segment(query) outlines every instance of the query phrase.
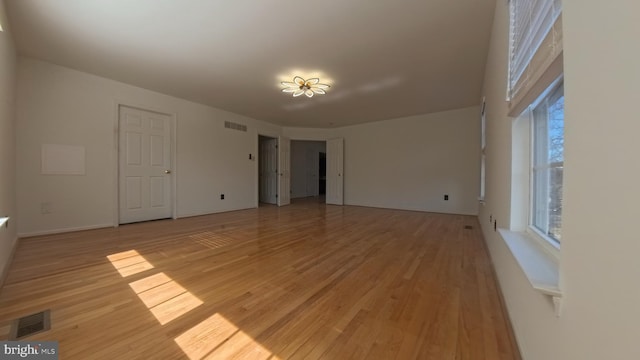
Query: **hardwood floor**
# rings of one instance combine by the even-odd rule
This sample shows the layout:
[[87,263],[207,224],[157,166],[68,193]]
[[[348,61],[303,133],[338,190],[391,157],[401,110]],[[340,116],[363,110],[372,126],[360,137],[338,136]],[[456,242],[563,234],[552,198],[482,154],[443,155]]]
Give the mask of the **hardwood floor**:
[[452,359],[519,359],[501,304],[494,276],[476,217],[343,206],[329,206],[306,200],[281,208],[273,206],[191,218],[140,223],[113,228],[21,239],[5,285],[0,292],[0,339],[7,340],[11,319],[51,308],[51,330],[24,340],[59,340],[60,359]]

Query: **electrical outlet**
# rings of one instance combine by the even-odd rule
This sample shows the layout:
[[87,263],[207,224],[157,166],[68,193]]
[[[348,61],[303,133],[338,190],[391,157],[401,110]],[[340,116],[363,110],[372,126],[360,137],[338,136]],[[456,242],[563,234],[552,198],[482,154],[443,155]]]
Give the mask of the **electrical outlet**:
[[444,195],[444,200],[447,201],[449,200],[449,195],[447,194]]
[[221,200],[224,200],[225,199],[225,195],[223,194],[221,194],[220,197]]

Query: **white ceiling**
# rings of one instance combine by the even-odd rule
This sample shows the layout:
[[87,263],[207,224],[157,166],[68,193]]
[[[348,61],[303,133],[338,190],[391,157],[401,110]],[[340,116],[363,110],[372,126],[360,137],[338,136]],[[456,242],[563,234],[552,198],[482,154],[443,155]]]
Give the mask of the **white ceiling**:
[[[10,22],[20,54],[36,58],[284,126],[333,127],[465,107],[479,104],[495,0],[149,0],[6,0]],[[327,94],[309,99],[280,92],[279,81],[290,81],[295,74],[305,77],[317,76],[333,86]]]

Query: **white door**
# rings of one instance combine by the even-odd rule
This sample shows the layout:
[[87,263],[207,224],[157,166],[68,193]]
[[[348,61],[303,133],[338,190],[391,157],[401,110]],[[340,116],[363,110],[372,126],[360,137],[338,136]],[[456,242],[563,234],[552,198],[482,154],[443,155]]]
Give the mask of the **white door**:
[[278,206],[281,206],[290,204],[290,178],[291,174],[290,167],[290,139],[285,137],[280,137],[278,143],[279,143],[278,150],[279,170],[278,185]]
[[119,110],[119,224],[167,218],[172,217],[171,184],[172,180],[170,152],[171,140],[170,117],[166,115],[122,106]]
[[277,146],[277,139],[273,138],[263,138],[261,137],[259,141],[260,148],[259,159],[259,201],[264,203],[275,204],[277,203],[277,183],[278,179]]
[[327,141],[326,192],[326,203],[328,204],[343,205],[343,174],[344,144],[342,138],[338,138]]

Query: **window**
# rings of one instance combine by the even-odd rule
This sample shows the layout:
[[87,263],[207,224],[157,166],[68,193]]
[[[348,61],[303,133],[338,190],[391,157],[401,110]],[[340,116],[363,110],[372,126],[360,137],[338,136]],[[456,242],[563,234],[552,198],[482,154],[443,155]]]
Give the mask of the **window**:
[[512,161],[514,171],[512,181],[512,222],[519,229],[528,229],[545,239],[557,248],[561,240],[562,216],[562,192],[564,161],[564,89],[562,81],[562,17],[560,0],[510,0],[509,86],[510,116],[521,115],[514,123],[514,137]]
[[531,140],[530,219],[530,226],[546,238],[559,243],[561,239],[564,148],[564,93],[562,83],[552,87],[550,91],[542,95],[538,103],[531,106]]
[[560,243],[562,236],[563,183],[564,157],[564,94],[562,48],[562,34],[560,0],[510,0],[511,20],[508,96],[509,106],[509,116],[517,116],[512,123],[511,190],[511,209],[509,229],[499,229],[500,234],[531,283],[534,289],[553,297],[556,315],[559,314],[562,295],[559,279]]

